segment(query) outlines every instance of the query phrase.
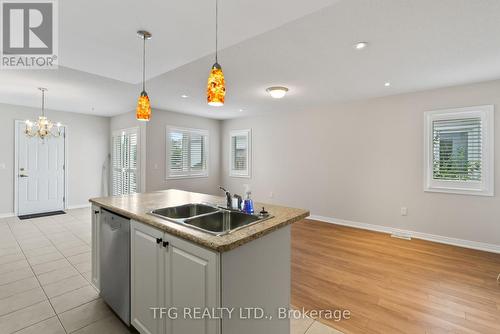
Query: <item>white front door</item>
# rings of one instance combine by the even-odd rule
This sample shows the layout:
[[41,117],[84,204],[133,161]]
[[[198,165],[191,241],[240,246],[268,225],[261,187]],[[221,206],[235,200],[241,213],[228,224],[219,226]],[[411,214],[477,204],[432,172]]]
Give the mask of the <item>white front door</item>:
[[62,135],[59,137],[51,137],[43,140],[37,137],[30,138],[24,134],[24,128],[25,126],[23,122],[16,122],[17,140],[17,149],[18,169],[15,174],[18,179],[17,186],[17,195],[18,215],[22,215],[63,210],[64,206],[65,174],[64,170],[65,158],[65,141],[64,137],[65,127],[61,128]]

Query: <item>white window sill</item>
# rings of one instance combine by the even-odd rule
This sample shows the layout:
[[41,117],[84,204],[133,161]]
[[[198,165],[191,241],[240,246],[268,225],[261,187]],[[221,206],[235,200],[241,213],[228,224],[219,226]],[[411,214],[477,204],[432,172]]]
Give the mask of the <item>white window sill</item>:
[[168,180],[185,179],[205,178],[207,178],[210,176],[208,174],[204,174],[202,175],[195,175],[177,176],[169,176],[165,179]]
[[251,175],[246,173],[245,174],[235,173],[230,173],[229,175],[230,177],[245,178],[251,178]]
[[491,191],[476,189],[461,189],[443,188],[439,188],[435,187],[431,188],[427,187],[423,189],[425,192],[440,193],[452,194],[463,195],[469,195],[478,196],[493,197],[495,192]]

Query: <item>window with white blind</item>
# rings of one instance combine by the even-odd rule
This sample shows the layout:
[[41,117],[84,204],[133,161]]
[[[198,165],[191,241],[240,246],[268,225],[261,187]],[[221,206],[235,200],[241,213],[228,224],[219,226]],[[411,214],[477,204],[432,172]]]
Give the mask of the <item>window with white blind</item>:
[[234,130],[230,132],[230,176],[237,177],[250,177],[251,157],[251,130],[247,129],[248,130]]
[[494,125],[493,121],[494,113],[494,106],[483,106],[425,112],[425,190],[429,191],[493,196],[494,177],[493,162]]
[[112,157],[111,161],[112,167],[112,195],[119,195],[135,193],[138,191],[139,161],[138,155],[139,141],[139,128],[130,128],[113,132],[112,139]]
[[167,134],[166,138],[167,144],[167,178],[177,178],[204,177],[208,176],[208,131],[206,130],[178,128],[174,127],[167,127]]

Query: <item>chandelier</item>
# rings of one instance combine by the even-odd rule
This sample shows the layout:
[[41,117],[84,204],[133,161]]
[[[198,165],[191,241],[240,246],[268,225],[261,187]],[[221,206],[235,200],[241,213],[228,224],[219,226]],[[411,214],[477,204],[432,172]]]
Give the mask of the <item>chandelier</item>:
[[48,90],[45,88],[37,88],[42,92],[42,96],[41,115],[39,116],[37,121],[25,120],[25,134],[29,137],[33,137],[37,136],[43,139],[50,136],[55,137],[59,137],[61,134],[61,123],[57,123],[55,124],[48,119],[45,115],[45,92]]

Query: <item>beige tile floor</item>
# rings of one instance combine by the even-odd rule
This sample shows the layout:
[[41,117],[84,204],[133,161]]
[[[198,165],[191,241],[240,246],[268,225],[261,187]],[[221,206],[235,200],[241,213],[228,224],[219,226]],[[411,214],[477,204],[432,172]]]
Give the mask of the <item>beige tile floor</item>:
[[[68,210],[66,215],[61,215],[20,221],[16,217],[0,219],[0,334],[16,333],[23,334],[64,334],[68,333],[83,334],[120,334],[132,332],[118,319],[104,303],[90,283],[91,258],[90,253],[91,234],[90,209],[80,209]],[[291,327],[291,334],[336,334],[340,333],[316,321],[308,319],[292,320]]]

